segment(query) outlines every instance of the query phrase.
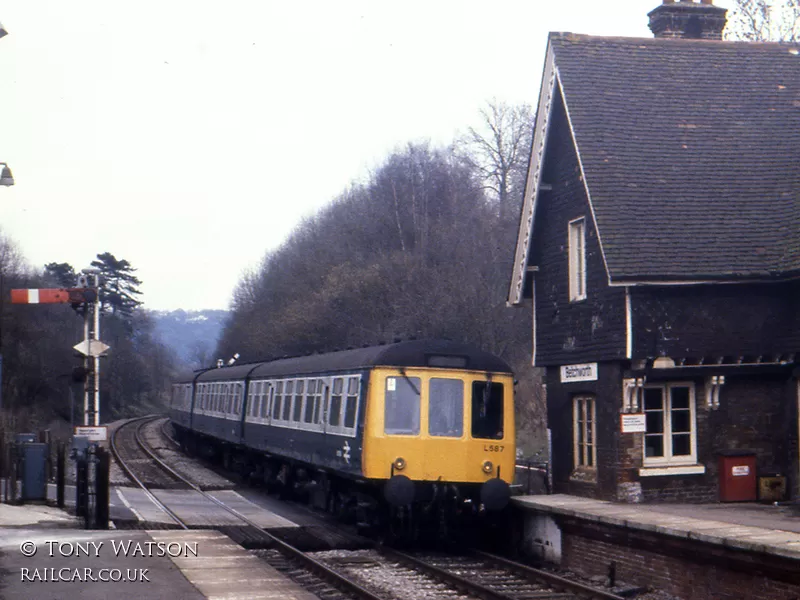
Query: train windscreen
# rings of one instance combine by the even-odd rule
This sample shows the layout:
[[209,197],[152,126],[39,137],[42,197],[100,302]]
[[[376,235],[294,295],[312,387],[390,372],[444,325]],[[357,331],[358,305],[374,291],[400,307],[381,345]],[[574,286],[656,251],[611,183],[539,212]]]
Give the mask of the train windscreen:
[[386,434],[401,435],[418,435],[420,428],[420,379],[416,377],[389,377],[386,381],[385,400],[384,429]]
[[503,384],[489,381],[474,381],[472,388],[472,412],[471,433],[473,438],[488,439],[502,439],[504,435],[503,402]]
[[429,384],[429,425],[428,429],[431,436],[452,437],[461,437],[463,433],[464,393],[464,383],[459,379],[431,378]]

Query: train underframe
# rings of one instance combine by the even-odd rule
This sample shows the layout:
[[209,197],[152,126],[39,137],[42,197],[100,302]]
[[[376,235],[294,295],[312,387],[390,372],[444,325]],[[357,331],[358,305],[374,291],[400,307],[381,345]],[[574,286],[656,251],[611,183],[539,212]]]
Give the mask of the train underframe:
[[260,485],[283,499],[302,502],[329,513],[343,522],[356,525],[360,532],[396,542],[413,543],[440,540],[455,541],[478,531],[495,530],[507,520],[507,509],[487,510],[481,499],[483,484],[440,482],[412,482],[400,475],[388,480],[371,480],[351,477],[286,457],[259,451],[226,442],[179,427],[175,427],[177,437],[186,453],[207,460],[240,477],[244,481]]

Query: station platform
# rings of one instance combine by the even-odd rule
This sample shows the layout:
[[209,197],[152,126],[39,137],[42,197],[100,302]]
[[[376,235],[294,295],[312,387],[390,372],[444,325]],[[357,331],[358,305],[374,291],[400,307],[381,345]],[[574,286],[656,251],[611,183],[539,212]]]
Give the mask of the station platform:
[[800,507],[750,503],[682,504],[621,504],[562,494],[523,496],[512,497],[512,502],[520,508],[555,515],[567,516],[595,522],[691,540],[696,540],[745,551],[769,554],[800,561]]
[[17,506],[0,504],[0,598],[7,600],[63,599],[79,597],[94,600],[113,598],[117,600],[139,599],[190,600],[209,598],[228,600],[246,598],[256,600],[280,599],[315,600],[316,596],[304,590],[269,565],[234,542],[227,536],[214,530],[90,531],[79,529],[77,520],[63,511],[44,505]]

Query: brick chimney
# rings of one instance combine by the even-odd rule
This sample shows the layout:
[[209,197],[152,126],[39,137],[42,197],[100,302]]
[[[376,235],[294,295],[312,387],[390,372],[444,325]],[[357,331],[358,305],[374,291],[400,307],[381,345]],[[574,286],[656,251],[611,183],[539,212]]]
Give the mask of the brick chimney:
[[726,23],[726,9],[712,5],[712,0],[702,0],[698,2],[691,0],[663,0],[663,3],[648,14],[650,28],[656,38],[672,38],[720,40]]

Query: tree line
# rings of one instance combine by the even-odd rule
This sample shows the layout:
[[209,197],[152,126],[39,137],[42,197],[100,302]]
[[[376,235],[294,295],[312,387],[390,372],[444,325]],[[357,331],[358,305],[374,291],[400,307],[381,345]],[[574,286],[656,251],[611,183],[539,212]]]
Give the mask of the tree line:
[[222,334],[216,356],[226,358],[238,353],[244,362],[385,343],[408,338],[444,338],[471,343],[505,358],[518,372],[519,422],[524,427],[542,426],[544,419],[542,396],[530,364],[531,309],[507,309],[506,299],[533,129],[531,108],[490,101],[481,114],[481,123],[448,146],[436,146],[428,142],[415,142],[396,149],[360,183],[354,183],[325,208],[304,220],[281,246],[265,255],[260,267],[243,277],[234,292],[231,317]]

